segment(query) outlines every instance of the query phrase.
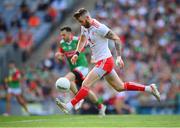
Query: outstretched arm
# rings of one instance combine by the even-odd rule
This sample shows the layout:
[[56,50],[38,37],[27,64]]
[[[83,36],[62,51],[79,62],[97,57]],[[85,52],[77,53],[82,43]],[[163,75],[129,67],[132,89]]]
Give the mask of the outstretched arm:
[[72,64],[76,64],[76,62],[78,58],[79,53],[81,52],[85,45],[86,41],[86,37],[83,35],[81,35],[76,49],[76,54],[74,55],[73,56],[71,59]]
[[77,46],[76,51],[81,52],[85,45],[86,41],[86,37],[83,35],[81,35]]
[[117,58],[116,61],[116,63],[120,65],[120,67],[123,67],[124,65],[124,63],[121,57],[121,50],[122,46],[121,45],[121,41],[119,37],[113,32],[112,31],[111,29],[105,36],[105,37],[109,39],[114,40],[115,44]]

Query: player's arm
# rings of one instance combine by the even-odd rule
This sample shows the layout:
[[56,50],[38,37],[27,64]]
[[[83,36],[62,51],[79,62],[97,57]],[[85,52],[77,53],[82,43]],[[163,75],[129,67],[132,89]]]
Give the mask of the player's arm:
[[56,53],[55,54],[55,58],[58,60],[62,60],[64,57],[64,52],[61,46],[58,44],[58,48]]
[[76,50],[75,56],[74,54],[73,57],[71,59],[72,64],[76,64],[76,62],[81,51],[83,50],[86,43],[86,39],[85,35],[81,35],[79,40],[78,43]]
[[112,30],[109,30],[107,34],[104,36],[109,39],[114,40],[115,44],[117,58],[116,61],[116,63],[120,65],[120,67],[123,67],[124,66],[124,62],[122,60],[121,56],[121,52],[122,46],[121,45],[121,41],[117,34],[116,35],[113,31],[112,33]]
[[76,50],[76,51],[80,53],[84,48],[84,47],[86,43],[86,37],[83,35],[81,35],[79,40],[78,43]]
[[116,34],[111,31],[113,30],[109,30],[107,34],[104,36],[109,39],[114,40],[115,44],[115,45],[117,56],[121,56],[121,43],[120,39]]

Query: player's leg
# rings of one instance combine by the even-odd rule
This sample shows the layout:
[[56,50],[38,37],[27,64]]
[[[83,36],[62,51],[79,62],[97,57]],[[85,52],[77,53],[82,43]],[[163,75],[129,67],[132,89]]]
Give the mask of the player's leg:
[[93,91],[91,90],[90,89],[88,96],[88,97],[91,101],[93,103],[96,105],[99,111],[99,114],[104,116],[105,115],[106,107],[105,105],[99,102],[97,97]]
[[74,81],[72,81],[70,87],[71,92],[72,91],[74,95],[76,95],[78,91],[77,87]]
[[23,107],[25,111],[29,113],[25,100],[21,94],[16,94],[16,98],[19,104]]
[[154,84],[148,85],[150,86],[145,86],[145,85],[133,82],[123,82],[119,77],[115,71],[114,68],[110,73],[105,76],[105,78],[110,85],[116,90],[120,92],[123,91],[144,91],[152,93],[157,99],[158,100],[160,100],[160,95],[155,85]]
[[89,73],[85,79],[84,80],[82,84],[82,86],[75,97],[71,100],[71,102],[73,106],[77,103],[82,99],[84,99],[87,95],[88,97],[89,91],[89,89],[91,86],[92,85],[98,80],[100,79],[100,78],[96,72],[94,71],[94,67]]
[[[75,74],[76,84],[79,89],[82,85],[83,80],[84,80],[88,73],[88,67],[87,67],[80,66],[76,68],[73,70],[74,76]],[[101,115],[105,115],[105,106],[101,103],[99,102],[97,97],[94,93],[94,92],[90,90],[88,95],[88,99],[89,98],[91,102],[95,104],[99,110],[99,112]],[[78,102],[78,104],[76,104],[75,108],[76,110],[80,108],[84,100],[80,100],[82,101]]]
[[[88,68],[86,67],[80,66],[76,68],[75,68],[73,72],[75,74],[76,78],[76,81],[75,79],[78,88],[80,88],[82,85],[83,80],[84,80],[88,73]],[[95,104],[100,111],[102,111],[100,110],[104,107],[102,103],[99,103],[97,96],[95,95],[93,91],[90,90],[88,96],[88,97],[91,101],[91,102]],[[97,70],[96,73],[98,73]]]
[[10,102],[12,95],[11,93],[7,93],[6,98],[6,111],[5,116],[6,114],[9,115],[10,114],[11,104]]
[[120,92],[120,91],[124,91],[125,90],[123,86],[124,85],[123,81],[122,81],[114,70],[114,68],[111,72],[104,77],[109,84],[117,91]]
[[77,94],[78,90],[74,81],[75,81],[75,74],[71,72],[70,72],[68,73],[67,73],[65,77],[70,81],[71,85],[70,86],[70,90],[72,91],[74,95]]
[[90,89],[89,89],[91,85],[95,83],[96,81],[100,79],[99,75],[95,72],[95,68],[93,68],[89,73],[85,79],[84,80],[82,84],[82,86],[76,95],[71,101],[66,104],[63,103],[59,101],[56,101],[59,107],[66,113],[72,109],[79,101],[83,99],[87,96],[88,96],[89,92]]

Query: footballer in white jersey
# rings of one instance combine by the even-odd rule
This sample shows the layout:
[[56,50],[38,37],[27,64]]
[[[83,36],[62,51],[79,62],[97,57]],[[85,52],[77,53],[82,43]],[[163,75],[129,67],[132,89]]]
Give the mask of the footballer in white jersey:
[[59,105],[64,112],[67,112],[71,110],[77,103],[89,95],[90,87],[98,80],[102,78],[100,77],[104,77],[107,82],[117,91],[119,92],[126,91],[142,91],[149,92],[153,95],[154,95],[157,100],[160,101],[160,95],[155,84],[145,85],[133,82],[123,82],[117,74],[115,70],[114,69],[114,61],[109,49],[108,46],[107,40],[110,39],[114,41],[115,43],[116,51],[117,55],[117,59],[116,59],[121,69],[124,65],[124,63],[121,57],[121,43],[119,37],[109,29],[109,28],[92,18],[87,10],[83,8],[80,9],[74,13],[74,18],[79,22],[82,27],[81,28],[81,35],[76,49],[76,53],[71,59],[72,63],[76,63],[79,54],[84,47],[87,41],[88,40],[89,40],[89,44],[92,50],[92,53],[96,61],[97,61],[95,66],[88,74],[84,80],[82,84],[81,88],[74,98],[69,102],[67,104],[60,102]]

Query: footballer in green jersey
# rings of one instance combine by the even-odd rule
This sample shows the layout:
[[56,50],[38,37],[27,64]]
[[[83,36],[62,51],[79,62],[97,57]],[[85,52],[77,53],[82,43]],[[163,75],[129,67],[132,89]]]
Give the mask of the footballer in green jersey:
[[10,61],[8,65],[8,71],[9,69],[8,76],[9,77],[5,78],[5,82],[7,86],[6,102],[6,113],[5,111],[4,115],[10,115],[11,113],[11,100],[12,96],[15,96],[19,104],[24,108],[27,113],[29,113],[26,103],[26,102],[23,96],[22,97],[22,92],[20,82],[22,78],[21,79],[21,74],[20,70],[16,67],[16,65],[14,61]]
[[65,55],[67,59],[71,72],[72,71],[77,67],[81,66],[86,67],[88,67],[88,63],[85,55],[83,52],[81,53],[80,54],[76,64],[73,65],[71,62],[71,58],[73,54],[74,56],[76,48],[78,41],[78,37],[74,36],[71,36],[69,42],[68,42],[63,39],[61,40],[59,45],[60,45],[59,51]]
[[[71,83],[70,90],[76,95],[78,91],[77,87],[77,85],[79,89],[80,88],[84,79],[88,73],[88,62],[84,53],[82,52],[80,53],[77,61],[76,64],[73,65],[71,62],[71,57],[76,53],[76,49],[78,42],[78,37],[73,36],[71,28],[67,26],[60,28],[60,34],[62,38],[62,39],[59,43],[59,50],[55,55],[56,58],[61,60],[64,57],[66,57],[68,62],[69,67],[71,71],[72,72],[67,73],[65,76],[70,82]],[[97,109],[98,107],[100,112],[103,105],[104,106],[101,102],[100,104],[95,94],[91,91],[89,93],[89,98],[93,103],[97,105]],[[76,110],[80,108],[84,100],[81,100],[75,107]]]

